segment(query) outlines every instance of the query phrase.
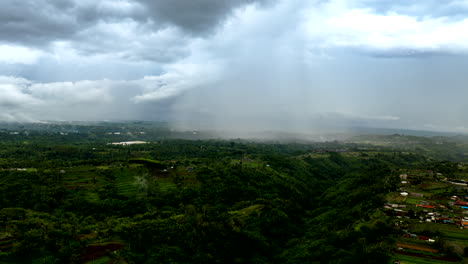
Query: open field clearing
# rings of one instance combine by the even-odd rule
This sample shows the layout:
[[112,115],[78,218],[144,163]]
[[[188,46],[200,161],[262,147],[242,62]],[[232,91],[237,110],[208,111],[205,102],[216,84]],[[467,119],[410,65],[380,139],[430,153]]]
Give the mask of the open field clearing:
[[415,256],[407,255],[396,253],[394,258],[400,260],[400,264],[449,264],[458,263],[456,262],[446,261],[434,259],[427,258],[423,258]]

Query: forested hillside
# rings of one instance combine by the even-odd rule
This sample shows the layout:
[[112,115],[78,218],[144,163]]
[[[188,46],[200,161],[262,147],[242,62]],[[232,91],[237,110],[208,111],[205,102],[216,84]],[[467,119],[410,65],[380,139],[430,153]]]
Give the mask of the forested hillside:
[[402,170],[427,168],[433,161],[422,156],[379,148],[362,150],[362,146],[335,142],[310,144],[253,143],[241,141],[156,139],[140,145],[108,145],[107,138],[89,142],[89,135],[79,135],[82,139],[68,139],[63,135],[46,132],[34,132],[27,135],[9,135],[1,143],[0,160],[0,263],[386,263],[391,260],[397,234],[392,217],[382,211],[388,193],[398,190],[399,176]]

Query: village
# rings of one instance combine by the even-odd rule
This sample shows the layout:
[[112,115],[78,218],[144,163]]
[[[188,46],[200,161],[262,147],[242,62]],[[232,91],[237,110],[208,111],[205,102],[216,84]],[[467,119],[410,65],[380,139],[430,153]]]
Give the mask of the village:
[[468,249],[468,182],[460,179],[448,179],[442,173],[430,171],[412,171],[399,174],[399,190],[389,195],[383,210],[395,219],[395,226],[399,234],[396,243],[395,253],[396,257],[395,263],[421,263],[414,259],[421,259],[428,263],[442,263],[457,262],[456,254],[467,255]]

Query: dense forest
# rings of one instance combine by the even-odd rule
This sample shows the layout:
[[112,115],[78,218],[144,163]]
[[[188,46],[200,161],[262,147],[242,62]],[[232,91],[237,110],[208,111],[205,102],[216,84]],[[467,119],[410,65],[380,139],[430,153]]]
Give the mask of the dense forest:
[[[1,132],[0,151],[0,263],[387,263],[391,261],[396,237],[400,235],[394,227],[394,219],[382,210],[388,193],[396,191],[400,180],[398,176],[402,170],[427,168],[431,166],[450,174],[454,170],[450,162],[440,163],[429,157],[379,146],[334,142],[310,143],[249,142],[242,140],[193,140],[169,138],[150,131],[136,133],[144,128],[134,127],[133,134],[110,134],[102,127],[100,132],[88,130],[83,132],[43,130],[20,131],[5,129]],[[148,143],[135,145],[113,145],[108,143],[137,138]]]

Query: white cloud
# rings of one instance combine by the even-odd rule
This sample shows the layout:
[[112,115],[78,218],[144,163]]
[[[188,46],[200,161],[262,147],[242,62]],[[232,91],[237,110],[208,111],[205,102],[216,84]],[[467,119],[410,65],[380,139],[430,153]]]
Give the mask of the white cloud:
[[36,63],[39,58],[44,54],[43,52],[38,50],[25,47],[10,45],[0,45],[0,63],[13,64],[32,64]]
[[40,102],[39,100],[28,93],[27,88],[30,84],[28,80],[21,78],[8,77],[4,76],[0,76],[0,107],[5,108],[9,108],[24,107],[30,105],[36,104]]
[[0,76],[0,119],[9,121],[18,120],[38,120],[43,119],[70,120],[100,120],[104,118],[121,118],[132,115],[129,111],[138,112],[138,103],[149,102],[157,102],[177,96],[189,89],[203,85],[216,79],[216,69],[193,64],[176,64],[170,66],[167,73],[157,76],[147,76],[141,79],[131,80],[86,80],[74,82],[36,82],[22,78]]
[[393,11],[386,13],[377,13],[371,8],[346,8],[334,1],[329,4],[322,10],[312,9],[319,17],[311,17],[306,23],[307,33],[312,41],[321,43],[322,47],[332,48],[337,47],[350,47],[354,48],[386,51],[399,50],[408,50],[416,52],[425,52],[468,53],[468,19],[456,20],[445,17],[434,18],[430,16],[418,17],[401,14]]
[[40,83],[30,85],[28,89],[33,97],[49,102],[67,105],[72,104],[79,104],[83,105],[87,104],[104,103],[110,102],[112,100],[110,88],[112,82],[107,80],[95,81],[86,81],[72,82]]
[[175,64],[168,67],[167,73],[157,76],[152,76],[146,77],[141,80],[135,81],[135,83],[144,88],[143,94],[138,95],[133,98],[133,101],[137,103],[143,102],[164,100],[178,95],[187,90],[211,84],[219,78],[219,66],[216,64],[192,64],[182,63],[180,64]]
[[101,81],[90,81],[51,83],[38,83],[22,78],[4,76],[0,76],[0,109],[1,111],[0,120],[13,121],[27,121],[45,119],[56,117],[73,119],[74,115],[79,115],[84,113],[91,114],[93,110],[97,110],[95,106],[108,106],[112,99],[110,92],[110,87],[113,83],[105,80]]
[[0,84],[0,95],[1,93],[0,102],[0,107],[22,107],[26,105],[30,105],[38,102],[38,100],[33,97],[29,94],[25,93],[22,89],[14,85],[6,84]]

